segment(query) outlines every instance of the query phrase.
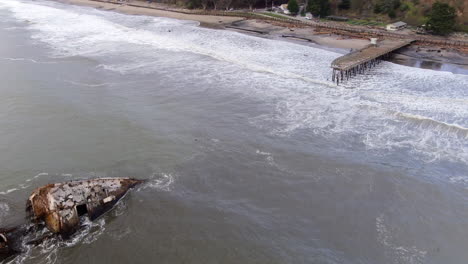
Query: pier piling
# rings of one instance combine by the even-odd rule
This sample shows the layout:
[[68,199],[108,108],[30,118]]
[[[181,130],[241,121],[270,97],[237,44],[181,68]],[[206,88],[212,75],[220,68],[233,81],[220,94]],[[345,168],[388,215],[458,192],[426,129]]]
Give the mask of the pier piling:
[[338,86],[341,78],[341,82],[359,74],[363,74],[365,71],[377,66],[384,59],[389,57],[392,52],[396,50],[411,44],[415,40],[404,40],[394,41],[386,40],[377,45],[371,44],[362,49],[349,53],[334,60],[331,65],[332,71],[332,81],[337,83]]

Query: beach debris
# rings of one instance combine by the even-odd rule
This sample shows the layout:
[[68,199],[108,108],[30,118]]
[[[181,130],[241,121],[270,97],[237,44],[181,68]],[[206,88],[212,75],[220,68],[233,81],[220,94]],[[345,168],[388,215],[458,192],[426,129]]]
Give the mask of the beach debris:
[[75,232],[79,227],[80,217],[86,215],[92,220],[97,218],[112,208],[116,202],[123,197],[129,189],[142,182],[141,180],[126,178],[102,178],[80,181],[75,181],[63,183],[51,184],[35,189],[27,201],[27,210],[30,214],[34,222],[44,222],[46,226],[51,232],[63,235],[69,235]]
[[[30,217],[31,223],[25,224],[11,228],[0,228],[0,262],[22,252],[24,245],[39,245],[45,240],[59,235],[64,239],[68,238],[81,227],[80,218],[87,216],[91,221],[101,216],[108,211],[133,187],[145,181],[128,178],[98,178],[79,181],[73,181],[62,183],[49,184],[34,190],[27,201],[26,209]],[[49,233],[39,232],[44,229],[44,223],[46,228],[50,231]],[[38,235],[32,240],[29,235]]]

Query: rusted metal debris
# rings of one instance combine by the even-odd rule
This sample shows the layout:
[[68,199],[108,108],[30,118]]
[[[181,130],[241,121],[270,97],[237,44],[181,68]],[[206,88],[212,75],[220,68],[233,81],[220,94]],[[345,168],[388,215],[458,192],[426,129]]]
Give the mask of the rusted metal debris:
[[[79,229],[81,216],[88,216],[90,220],[94,220],[112,208],[132,187],[143,182],[142,180],[127,178],[100,178],[97,179],[51,184],[35,189],[28,199],[26,209],[29,213],[30,219],[36,225],[44,224],[53,234],[60,234],[64,239],[68,237]],[[24,226],[8,229],[0,229],[0,261],[21,252],[21,243],[25,235],[33,231],[30,227]],[[52,235],[48,235],[37,240],[27,242],[26,244],[38,244]]]

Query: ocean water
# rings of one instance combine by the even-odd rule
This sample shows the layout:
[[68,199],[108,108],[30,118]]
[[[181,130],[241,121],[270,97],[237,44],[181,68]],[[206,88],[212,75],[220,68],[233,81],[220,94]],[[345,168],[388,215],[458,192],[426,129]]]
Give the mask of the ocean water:
[[144,16],[134,16],[47,1],[0,0],[0,227],[26,223],[24,208],[26,197],[36,187],[52,182],[99,177],[132,177],[149,179],[148,183],[131,192],[114,210],[94,222],[84,222],[85,227],[69,241],[52,240],[26,251],[7,263],[468,263],[468,75],[414,68],[385,62],[369,72],[336,87],[330,80],[330,62],[341,54],[322,49],[274,40],[264,39],[229,31],[200,28],[196,22]]

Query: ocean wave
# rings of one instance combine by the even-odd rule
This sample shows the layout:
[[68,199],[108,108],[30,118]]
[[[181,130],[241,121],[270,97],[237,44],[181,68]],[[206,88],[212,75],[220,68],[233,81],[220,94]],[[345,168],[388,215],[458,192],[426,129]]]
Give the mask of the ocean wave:
[[[14,187],[11,188],[4,191],[0,191],[1,196],[2,195],[6,195],[16,191],[28,189],[33,187],[31,183],[42,177],[49,176],[51,176],[51,174],[43,172],[37,174],[32,177],[25,179],[23,183],[19,183]],[[71,177],[73,175],[71,174],[66,173],[63,173],[59,174],[52,174],[55,176],[67,177]]]
[[54,64],[58,62],[53,61],[38,61],[33,59],[27,58],[16,58],[2,57],[0,59],[4,60],[13,61],[23,61],[35,63],[40,64]]
[[[304,82],[334,87],[333,82],[327,82],[324,77],[328,75],[328,66],[319,71],[307,67],[309,61],[324,62],[324,57],[334,58],[339,55],[328,51],[310,52],[312,48],[286,42],[278,42],[274,43],[270,40],[253,37],[230,31],[216,31],[198,27],[196,23],[165,18],[152,18],[141,16],[132,17],[133,22],[126,22],[128,16],[111,12],[80,10],[78,14],[74,9],[66,10],[52,6],[28,3],[12,0],[7,0],[2,4],[12,11],[17,18],[33,21],[28,27],[33,30],[33,37],[51,45],[59,56],[94,56],[101,57],[109,55],[125,55],[131,47],[142,47],[135,50],[141,52],[131,54],[138,62],[135,67],[132,58],[117,65],[104,67],[110,70],[114,70],[124,73],[130,71],[152,69],[153,59],[158,56],[157,49],[175,52],[187,52],[204,56],[236,65],[249,70],[300,80]],[[277,58],[284,61],[293,62],[297,64],[296,68],[287,70],[273,62]],[[152,49],[145,52],[145,48]]]
[[[205,80],[223,80],[216,88],[264,101],[272,110],[249,119],[253,125],[279,136],[290,136],[305,130],[310,134],[317,134],[344,145],[348,143],[355,148],[350,139],[357,140],[367,150],[377,150],[384,154],[391,150],[399,151],[403,149],[410,155],[427,162],[446,160],[468,163],[467,130],[468,120],[467,95],[468,76],[407,67],[384,62],[367,74],[360,75],[338,87],[330,82],[330,62],[340,54],[287,42],[259,38],[234,32],[201,28],[194,22],[143,16],[133,16],[81,7],[73,7],[53,2],[26,2],[15,0],[0,1],[0,8],[8,8],[17,19],[33,21],[25,26],[31,30],[33,38],[49,44],[56,56],[82,56],[96,59],[100,69],[123,73],[140,73],[145,74],[157,71],[162,74],[180,79],[180,72],[184,72],[184,78],[199,78]],[[106,84],[78,84],[98,88]],[[157,187],[163,183],[154,183]]]
[[429,117],[413,114],[399,112],[395,112],[395,116],[409,121],[416,125],[417,125],[424,129],[438,129],[443,131],[468,140],[468,128],[462,126],[457,124],[453,124],[433,119]]
[[1,191],[0,194],[5,195],[13,192],[19,190],[18,188],[12,188],[10,189],[9,189],[5,191]]

